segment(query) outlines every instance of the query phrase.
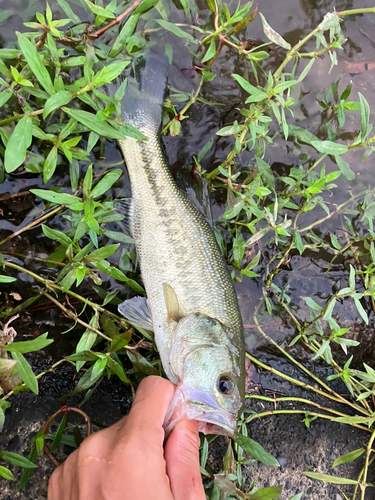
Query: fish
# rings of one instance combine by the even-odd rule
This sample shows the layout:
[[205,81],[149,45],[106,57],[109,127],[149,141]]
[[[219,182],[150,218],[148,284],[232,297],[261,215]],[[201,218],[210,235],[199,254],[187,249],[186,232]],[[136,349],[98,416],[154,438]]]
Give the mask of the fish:
[[201,213],[177,186],[168,166],[160,144],[160,131],[168,62],[158,55],[150,54],[136,60],[133,77],[128,78],[126,91],[120,108],[123,121],[139,130],[147,140],[139,140],[129,137],[118,142],[124,157],[130,180],[132,196],[122,204],[128,229],[134,240],[142,278],[147,297],[134,297],[119,305],[119,311],[131,324],[154,332],[155,341],[165,374],[177,387],[164,424],[166,434],[170,433],[178,420],[184,418],[198,420],[199,431],[205,434],[221,434],[236,437],[238,420],[244,407],[245,391],[245,353],[243,325],[233,281],[212,229]]

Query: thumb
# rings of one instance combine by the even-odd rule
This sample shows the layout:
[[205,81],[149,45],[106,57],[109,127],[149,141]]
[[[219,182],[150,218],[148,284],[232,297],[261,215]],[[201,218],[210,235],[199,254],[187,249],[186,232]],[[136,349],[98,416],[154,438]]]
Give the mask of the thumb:
[[168,475],[171,489],[174,500],[204,500],[206,499],[201,478],[199,458],[199,445],[198,422],[184,419],[177,422],[165,446],[165,457]]

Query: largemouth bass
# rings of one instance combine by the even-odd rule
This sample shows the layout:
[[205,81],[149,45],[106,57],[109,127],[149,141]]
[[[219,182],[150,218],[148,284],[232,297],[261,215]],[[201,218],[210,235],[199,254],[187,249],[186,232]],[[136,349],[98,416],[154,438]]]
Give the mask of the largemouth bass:
[[180,418],[198,419],[200,432],[236,435],[237,420],[242,411],[244,402],[244,346],[243,325],[232,280],[211,228],[202,215],[183,192],[179,190],[171,174],[161,149],[158,136],[161,123],[161,115],[166,83],[166,68],[164,60],[150,55],[143,70],[136,69],[136,78],[128,80],[128,86],[122,105],[122,119],[143,133],[148,141],[140,141],[130,138],[119,142],[130,177],[132,195],[128,211],[130,231],[134,239],[147,298],[138,297],[125,301],[118,309],[133,325],[154,331],[156,343],[166,375],[177,387],[165,424],[168,433]]

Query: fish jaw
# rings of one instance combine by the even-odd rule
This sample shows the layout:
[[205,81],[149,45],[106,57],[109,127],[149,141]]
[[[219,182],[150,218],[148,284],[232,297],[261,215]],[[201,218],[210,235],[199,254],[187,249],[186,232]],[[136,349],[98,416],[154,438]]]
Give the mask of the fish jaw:
[[237,433],[237,420],[236,416],[220,408],[214,398],[206,390],[189,389],[180,383],[177,388],[165,419],[164,426],[166,437],[168,437],[178,421],[182,419],[194,420],[198,420],[198,431],[204,434],[215,434],[227,436],[235,438]]

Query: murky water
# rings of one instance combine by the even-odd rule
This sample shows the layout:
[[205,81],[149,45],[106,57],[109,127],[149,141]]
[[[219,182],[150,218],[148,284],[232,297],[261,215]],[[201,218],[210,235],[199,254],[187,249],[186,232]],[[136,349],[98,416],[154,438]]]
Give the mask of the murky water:
[[[181,135],[177,137],[165,136],[162,140],[170,166],[180,185],[213,221],[225,234],[226,230],[221,217],[225,209],[225,193],[220,189],[208,195],[199,183],[192,178],[189,167],[193,158],[210,139],[214,139],[213,146],[202,162],[202,168],[209,170],[218,166],[232,149],[232,143],[228,138],[215,136],[215,132],[225,125],[232,122],[244,97],[236,83],[230,76],[233,72],[242,74],[241,61],[232,49],[224,48],[213,67],[217,77],[210,83],[204,85],[202,95],[207,100],[224,104],[222,108],[197,103],[188,111],[189,119],[183,121]],[[342,51],[338,52],[339,64],[328,75],[330,64],[329,57],[318,59],[300,90],[301,98],[294,107],[295,123],[306,128],[321,138],[326,138],[326,130],[316,98],[317,93],[325,94],[332,82],[339,81],[339,92],[353,81],[352,98],[356,101],[358,91],[364,95],[371,107],[375,110],[375,85],[373,81],[375,69],[367,69],[375,66],[375,15],[346,17],[344,24],[347,40]],[[348,263],[339,259],[330,267],[332,256],[326,249],[300,256],[294,253],[273,281],[281,288],[290,285],[291,306],[300,320],[308,317],[308,311],[301,296],[311,296],[322,306],[335,290],[343,287],[348,277]],[[42,185],[41,176],[18,171],[6,176],[4,182],[0,184],[0,234],[1,240],[11,232],[17,231],[40,216],[41,206],[26,192],[32,188],[47,188],[58,185],[71,189],[66,168],[59,167],[47,185]],[[264,0],[258,7],[272,27],[293,45],[313,29],[327,12],[334,8],[338,11],[354,8],[373,7],[372,0],[336,1],[290,0],[286,1]],[[18,320],[15,326],[21,336],[48,331],[54,336],[55,342],[49,354],[54,360],[73,351],[80,332],[59,335],[72,324],[50,305],[42,306],[35,305]],[[243,282],[235,284],[246,329],[246,339],[249,350],[267,356],[266,342],[252,325],[254,312],[262,299],[266,265],[275,250],[263,246],[261,262],[256,270],[261,276],[255,279],[244,277]],[[33,20],[34,12],[44,9],[44,3],[37,0],[0,0],[0,14],[7,10],[12,11],[0,25],[0,47],[14,47],[16,43],[15,31],[26,31],[21,23]],[[360,163],[361,152],[352,151],[344,156],[356,174],[355,180],[349,185],[342,176],[337,183],[339,187],[325,198],[331,204],[339,204],[348,199],[348,187],[356,192],[375,186],[372,156]],[[363,303],[370,317],[370,326],[366,329],[355,308],[345,301],[335,307],[336,318],[342,327],[353,327],[356,334],[363,343],[365,355],[359,349],[354,353],[358,361],[373,358],[372,329],[374,320],[369,302]],[[185,69],[192,68],[192,57],[179,39],[174,41],[175,51],[174,64],[169,73],[170,84],[188,93],[197,86],[197,79]],[[291,142],[278,137],[273,146],[268,148],[265,159],[272,167],[276,175],[283,175],[300,162],[300,153]],[[41,228],[37,227],[12,240],[6,251],[15,254],[26,254],[31,251],[36,256],[45,258],[53,249],[51,242],[44,237]],[[91,159],[96,169],[117,163],[124,168],[120,186],[113,190],[113,197],[129,194],[129,183],[120,151],[114,142],[106,141],[103,161],[98,148],[94,148]],[[282,312],[271,317],[261,310],[259,319],[270,336],[280,342],[293,336],[295,329]],[[1,296],[11,305],[17,304],[10,292],[19,293],[24,300],[32,295],[32,278],[20,273],[18,281],[10,286],[0,285]],[[344,236],[340,216],[334,216],[314,230],[323,239],[334,233],[341,240]],[[247,27],[244,39],[265,41],[260,17]],[[52,270],[33,260],[19,257],[17,263],[48,277],[52,277]],[[343,139],[348,138],[347,133],[360,130],[358,112],[347,117],[345,132],[338,134]],[[304,227],[325,215],[317,209],[300,217],[300,224]],[[276,48],[265,66],[268,71],[274,69],[281,60],[283,51]],[[29,405],[39,405],[35,399],[19,396],[15,404],[21,412]],[[56,385],[56,391],[47,390],[47,398],[53,407],[65,389]],[[201,11],[196,22],[205,24],[211,15],[205,7],[205,0],[200,0]],[[49,221],[50,226],[63,231],[67,222],[59,215]],[[238,157],[239,166],[244,167],[250,166],[254,156],[247,152]],[[172,7],[171,21],[186,22],[182,10]],[[71,3],[74,10],[85,20],[85,13],[76,0]],[[327,171],[336,170],[336,165],[326,158]],[[104,286],[109,292],[113,287],[122,288],[119,284],[108,282]],[[61,13],[57,3],[50,2],[56,16]],[[34,365],[37,372],[42,371],[44,364],[36,360]],[[81,290],[89,292],[94,301],[95,297],[89,285]],[[314,41],[307,45],[307,50],[315,50]],[[113,261],[120,260],[120,249],[113,257]],[[7,423],[9,432],[13,425],[9,418]],[[361,62],[364,67],[356,75]],[[105,35],[101,43],[109,42]],[[121,416],[114,411],[114,419]]]

